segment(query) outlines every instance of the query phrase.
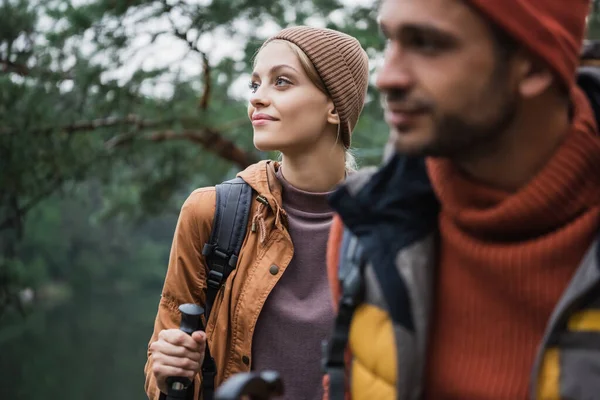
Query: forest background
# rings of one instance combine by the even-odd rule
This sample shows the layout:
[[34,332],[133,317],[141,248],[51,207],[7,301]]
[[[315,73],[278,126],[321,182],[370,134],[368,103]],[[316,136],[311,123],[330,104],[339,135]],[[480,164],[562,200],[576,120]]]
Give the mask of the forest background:
[[[370,56],[372,77],[380,63],[384,43],[377,29],[375,0],[0,0],[0,398],[16,400],[43,399],[143,399],[143,367],[167,264],[172,237],[181,204],[192,190],[231,178],[244,167],[260,159],[277,157],[256,151],[252,144],[252,129],[246,115],[252,57],[264,39],[285,26],[304,24],[333,28],[357,37]],[[379,164],[388,132],[375,89],[371,84],[365,108],[352,140],[360,166]],[[599,1],[595,1],[589,24],[589,37],[600,38]]]

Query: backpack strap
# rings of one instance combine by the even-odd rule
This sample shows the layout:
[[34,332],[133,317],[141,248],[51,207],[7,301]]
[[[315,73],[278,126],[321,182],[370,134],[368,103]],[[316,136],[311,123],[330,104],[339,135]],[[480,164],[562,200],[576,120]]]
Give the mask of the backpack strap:
[[322,361],[324,373],[329,376],[329,400],[345,400],[345,353],[348,343],[350,327],[355,310],[362,300],[364,288],[363,273],[366,263],[362,247],[355,236],[346,229],[344,233],[339,263],[338,276],[342,289],[337,316],[334,325],[333,333],[329,341],[323,343],[323,357]]
[[246,232],[250,212],[252,197],[252,188],[241,178],[236,178],[216,185],[216,206],[211,235],[208,242],[204,245],[202,254],[205,258],[208,268],[205,311],[205,316],[207,321],[217,294],[222,284],[236,267],[239,254]]
[[598,125],[600,125],[600,68],[593,66],[578,67],[576,79],[579,88],[583,90],[587,97],[594,113],[595,119]]
[[[202,254],[205,258],[208,269],[205,308],[205,320],[207,324],[217,294],[229,275],[236,267],[240,250],[246,234],[250,211],[253,191],[251,187],[242,178],[238,177],[216,185],[216,206],[211,235],[208,242],[204,246]],[[216,365],[207,344],[205,351],[205,355],[202,367],[202,400],[213,400],[215,387],[214,381],[216,374]]]

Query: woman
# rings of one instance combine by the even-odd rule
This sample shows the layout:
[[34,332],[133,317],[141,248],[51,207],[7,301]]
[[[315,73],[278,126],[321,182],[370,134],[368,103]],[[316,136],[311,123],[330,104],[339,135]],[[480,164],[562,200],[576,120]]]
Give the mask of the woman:
[[207,325],[206,334],[196,331],[190,338],[178,330],[180,316],[177,307],[183,303],[205,304],[206,265],[202,255],[202,247],[209,237],[215,208],[215,188],[204,188],[194,191],[183,205],[176,230],[167,274],[146,364],[146,391],[150,399],[158,399],[161,392],[166,392],[166,378],[172,376],[195,378],[194,391],[197,399],[200,385],[199,373],[202,362],[206,337],[217,366],[216,385],[235,373],[253,370],[273,369],[280,372],[285,382],[287,399],[316,399],[322,396],[320,363],[321,341],[329,336],[334,316],[327,282],[325,260],[327,238],[333,214],[326,202],[327,194],[345,177],[351,157],[347,152],[352,131],[362,110],[368,83],[368,58],[357,40],[337,31],[304,27],[292,27],[284,30],[265,42],[256,56],[250,87],[252,94],[247,113],[253,125],[255,146],[262,151],[279,150],[282,155],[281,162],[263,161],[248,168],[239,174],[255,191],[250,224],[237,264],[216,300]]

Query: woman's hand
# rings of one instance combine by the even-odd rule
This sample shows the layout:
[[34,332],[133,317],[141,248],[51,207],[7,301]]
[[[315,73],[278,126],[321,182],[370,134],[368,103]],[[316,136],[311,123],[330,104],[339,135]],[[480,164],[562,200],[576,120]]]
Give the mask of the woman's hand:
[[201,371],[205,351],[206,341],[206,334],[202,331],[195,331],[191,336],[178,329],[170,329],[159,332],[158,340],[150,345],[151,356],[153,362],[152,367],[159,391],[168,394],[167,377],[183,377],[193,380],[196,374]]

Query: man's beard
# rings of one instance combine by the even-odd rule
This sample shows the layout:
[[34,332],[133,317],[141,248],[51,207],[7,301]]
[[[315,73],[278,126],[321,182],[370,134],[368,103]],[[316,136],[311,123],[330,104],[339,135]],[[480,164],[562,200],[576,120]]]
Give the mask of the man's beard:
[[480,122],[471,122],[460,115],[452,114],[445,114],[436,119],[434,124],[435,140],[427,146],[422,149],[422,155],[447,158],[455,160],[461,160],[484,157],[495,151],[499,142],[516,117],[517,109],[517,100],[506,94],[500,103],[495,106],[495,110],[490,117]]
[[[457,161],[485,157],[496,151],[500,142],[516,117],[518,106],[518,96],[510,89],[505,60],[498,60],[485,89],[481,91],[479,98],[471,102],[474,109],[480,109],[487,116],[474,122],[463,115],[455,114],[442,114],[436,118],[434,112],[434,141],[422,149],[422,154],[427,156],[448,158]],[[478,105],[487,103],[487,107],[483,109]],[[491,95],[495,100],[489,101]]]
[[[495,68],[491,73],[486,87],[480,91],[479,96],[469,102],[470,106],[463,107],[464,113],[435,113],[438,109],[435,103],[424,99],[416,99],[411,102],[414,108],[421,108],[427,111],[433,120],[433,140],[419,149],[410,150],[411,155],[442,157],[457,160],[467,160],[486,156],[496,151],[500,142],[516,117],[518,106],[518,95],[511,90],[508,75],[508,66],[506,60],[498,59]],[[387,99],[398,103],[407,102],[408,93],[398,90],[386,93],[382,98],[384,105]],[[472,110],[479,110],[478,115],[486,115],[482,118],[468,118],[474,114]],[[396,151],[402,152],[398,147]]]

